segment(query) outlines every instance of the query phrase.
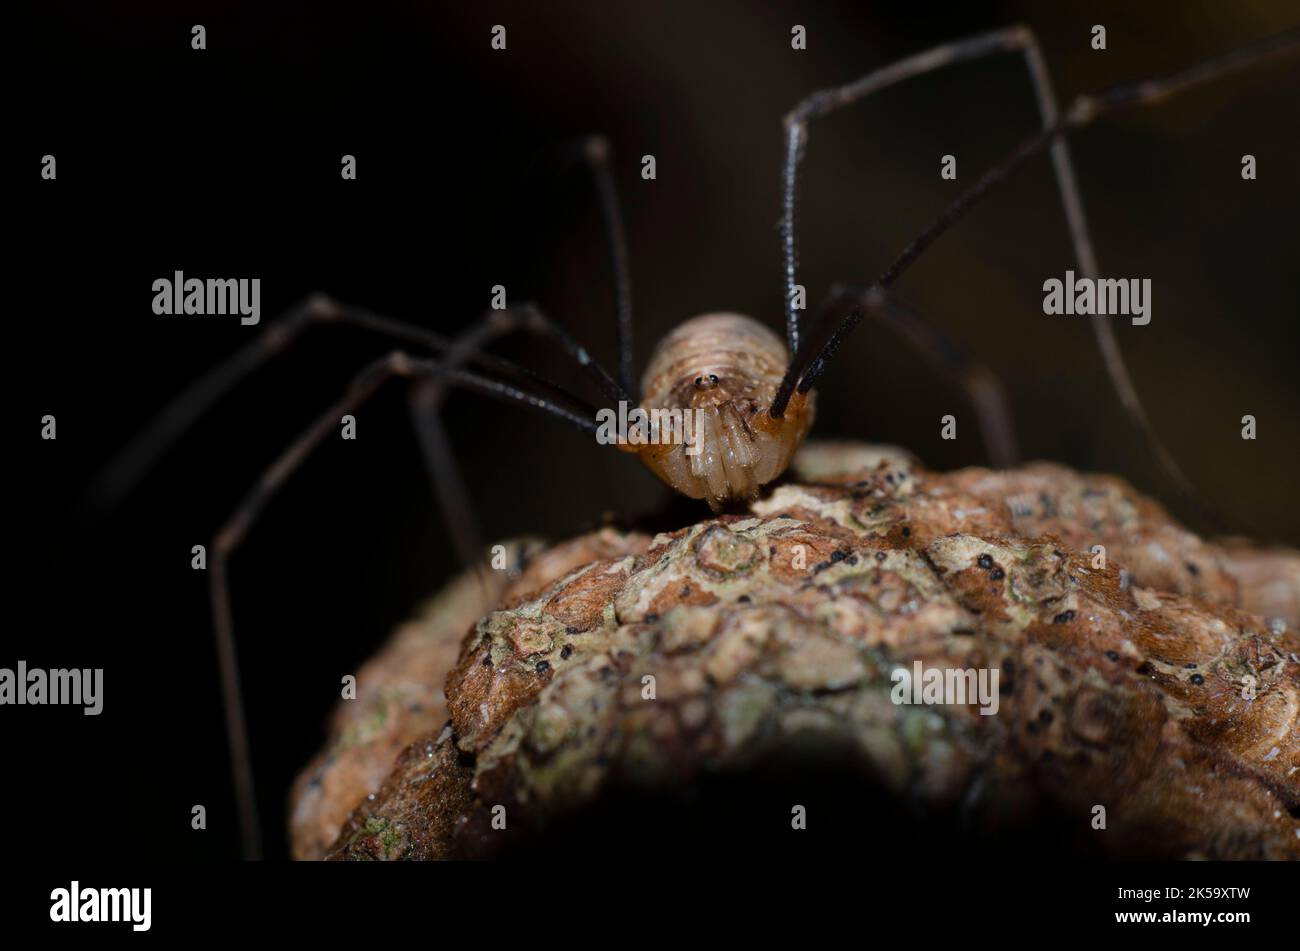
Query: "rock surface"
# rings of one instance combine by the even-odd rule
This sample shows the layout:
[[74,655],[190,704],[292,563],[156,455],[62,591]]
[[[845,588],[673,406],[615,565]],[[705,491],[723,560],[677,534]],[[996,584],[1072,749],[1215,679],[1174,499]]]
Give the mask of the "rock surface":
[[[655,537],[607,529],[548,549],[531,543],[512,548],[514,570],[483,583],[462,577],[359,674],[360,698],[340,705],[330,744],[296,783],[292,808],[295,857],[348,859],[421,859],[499,855],[626,788],[673,796],[716,774],[740,775],[781,750],[831,750],[893,799],[926,815],[961,814],[963,827],[990,834],[1014,824],[1054,821],[1100,854],[1125,857],[1300,858],[1300,617],[1300,553],[1202,541],[1120,479],[1041,463],[1005,472],[928,473],[899,451],[855,445],[812,444],[796,459],[794,476],[743,514],[724,515]],[[982,716],[978,704],[895,704],[891,674],[918,661],[926,668],[999,671],[997,713]],[[1093,829],[1098,805],[1105,808],[1106,830]]]

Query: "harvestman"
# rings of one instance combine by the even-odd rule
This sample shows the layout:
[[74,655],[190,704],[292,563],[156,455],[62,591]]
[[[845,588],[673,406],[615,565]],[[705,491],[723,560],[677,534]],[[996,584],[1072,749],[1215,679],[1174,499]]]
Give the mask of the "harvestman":
[[[999,381],[888,291],[902,273],[975,203],[1038,153],[1049,150],[1078,269],[1084,277],[1096,280],[1099,271],[1065,137],[1117,107],[1155,102],[1300,47],[1298,28],[1158,79],[1125,84],[1077,98],[1060,114],[1037,39],[1026,27],[1012,27],[949,43],[876,70],[857,81],[810,95],[786,116],[780,233],[785,291],[785,340],[749,317],[716,313],[690,319],[667,336],[654,351],[643,377],[641,406],[701,410],[706,420],[703,450],[688,457],[682,445],[623,445],[675,490],[718,506],[753,499],[761,487],[781,475],[811,426],[814,414],[814,385],[843,341],[867,315],[892,326],[930,359],[957,376],[975,407],[991,465],[1004,468],[1017,460],[1014,434]],[[244,856],[260,857],[260,832],[233,634],[225,566],[264,506],[317,445],[391,377],[409,379],[412,420],[446,520],[463,561],[475,565],[482,551],[462,480],[454,464],[439,414],[449,386],[465,388],[540,411],[595,435],[597,408],[567,389],[484,350],[496,340],[520,331],[550,340],[612,401],[633,404],[632,309],[626,242],[605,139],[593,136],[579,149],[594,181],[610,249],[619,354],[617,379],[533,303],[491,312],[453,339],[316,294],[265,328],[257,338],[192,385],[108,465],[95,490],[101,504],[119,499],[219,397],[292,343],[312,324],[341,324],[366,329],[436,359],[398,349],[362,368],[345,392],[280,454],[218,531],[210,552],[211,596]],[[1043,126],[966,190],[881,273],[874,283],[837,284],[806,336],[798,314],[797,180],[811,122],[899,82],[946,66],[1008,51],[1024,54]],[[1090,320],[1104,362],[1120,401],[1176,487],[1192,498],[1190,485],[1154,433],[1123,360],[1109,320]]]

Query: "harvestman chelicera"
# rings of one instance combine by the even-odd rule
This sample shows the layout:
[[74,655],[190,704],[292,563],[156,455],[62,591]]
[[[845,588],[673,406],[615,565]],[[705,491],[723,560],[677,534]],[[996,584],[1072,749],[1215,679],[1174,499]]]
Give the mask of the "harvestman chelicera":
[[[1059,112],[1041,50],[1029,28],[1012,27],[949,43],[889,65],[846,85],[813,93],[786,116],[780,233],[785,291],[785,340],[749,317],[714,313],[691,319],[669,334],[654,351],[642,379],[642,407],[703,412],[703,445],[688,455],[682,443],[623,444],[674,489],[715,506],[753,499],[761,487],[780,476],[811,426],[814,413],[814,385],[845,338],[868,315],[892,327],[937,366],[959,379],[976,411],[989,460],[996,468],[1012,465],[1018,458],[1013,428],[999,380],[888,290],[907,268],[975,203],[1035,155],[1049,150],[1078,270],[1087,279],[1100,275],[1065,137],[1118,107],[1153,103],[1300,47],[1298,28],[1161,78],[1113,86],[1098,94],[1078,96],[1064,113]],[[410,380],[409,403],[414,427],[449,530],[465,564],[479,564],[482,549],[464,484],[455,466],[439,413],[449,387],[463,388],[542,412],[594,435],[598,408],[568,389],[485,350],[495,341],[520,331],[557,344],[606,400],[636,405],[633,399],[632,312],[627,246],[606,141],[592,136],[575,149],[592,174],[611,256],[619,360],[616,378],[534,303],[490,311],[455,339],[315,294],[188,388],[107,466],[94,491],[100,505],[119,499],[220,396],[290,345],[313,324],[339,324],[369,330],[402,346],[360,370],[344,394],[289,445],[262,475],[214,537],[209,565],[213,615],[244,856],[260,857],[261,841],[231,617],[226,565],[268,501],[314,449],[389,378]],[[1024,54],[1043,126],[954,200],[872,283],[837,284],[806,336],[800,322],[797,227],[798,174],[812,121],[911,77],[954,64],[1009,51]],[[1194,499],[1190,485],[1151,427],[1107,319],[1091,320],[1102,358],[1121,403],[1177,489]]]

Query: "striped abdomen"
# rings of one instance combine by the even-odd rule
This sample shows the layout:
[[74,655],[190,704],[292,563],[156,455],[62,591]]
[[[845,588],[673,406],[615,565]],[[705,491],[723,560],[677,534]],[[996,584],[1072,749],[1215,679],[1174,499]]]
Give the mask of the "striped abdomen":
[[721,313],[698,316],[682,324],[661,341],[649,361],[642,383],[642,407],[647,413],[682,421],[682,430],[657,443],[634,447],[648,467],[672,487],[690,497],[707,499],[715,510],[730,501],[751,501],[761,486],[780,476],[806,435],[813,420],[813,393],[796,393],[782,419],[774,419],[767,414],[788,362],[787,350],[779,337],[766,327],[742,315]]

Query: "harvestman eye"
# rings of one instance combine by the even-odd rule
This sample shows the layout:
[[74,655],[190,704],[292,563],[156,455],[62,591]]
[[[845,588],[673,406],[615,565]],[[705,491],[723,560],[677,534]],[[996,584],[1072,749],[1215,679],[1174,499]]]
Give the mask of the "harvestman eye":
[[[1038,43],[1027,27],[1013,27],[946,44],[875,71],[851,83],[807,96],[785,119],[781,239],[786,296],[784,340],[762,323],[734,313],[706,314],[683,323],[656,346],[641,382],[639,406],[648,413],[667,413],[674,442],[619,444],[679,492],[719,508],[747,502],[782,474],[811,427],[815,413],[814,385],[846,337],[869,315],[896,330],[942,371],[959,380],[976,411],[989,460],[997,468],[1012,465],[1018,456],[1010,414],[998,379],[888,290],[905,270],[970,208],[1032,158],[1049,150],[1078,271],[1094,281],[1099,271],[1065,137],[1115,109],[1154,103],[1300,47],[1300,29],[1281,34],[1162,78],[1116,86],[1078,98],[1060,114]],[[597,436],[599,407],[569,389],[486,351],[503,337],[522,331],[556,346],[608,405],[639,405],[633,398],[632,315],[627,245],[606,140],[594,135],[569,149],[590,171],[609,244],[619,361],[613,376],[534,303],[490,312],[453,339],[316,294],[272,323],[255,340],[188,388],[106,467],[94,491],[100,505],[116,502],[225,392],[291,345],[312,325],[331,324],[362,328],[392,342],[397,349],[362,368],[344,394],[282,451],[217,533],[208,559],[212,606],[244,855],[258,858],[261,845],[225,567],[267,503],[318,445],[335,431],[340,416],[354,412],[389,379],[407,381],[411,419],[449,530],[465,563],[481,566],[483,549],[464,485],[443,428],[441,412],[449,388],[463,388],[543,413]],[[1041,113],[1042,127],[965,191],[872,282],[839,284],[805,337],[796,306],[798,168],[806,151],[809,123],[908,78],[996,53],[1023,54]],[[1110,322],[1090,320],[1119,401],[1179,490],[1195,498],[1189,482],[1156,437],[1120,354]],[[698,374],[699,366],[719,367],[723,373]]]

